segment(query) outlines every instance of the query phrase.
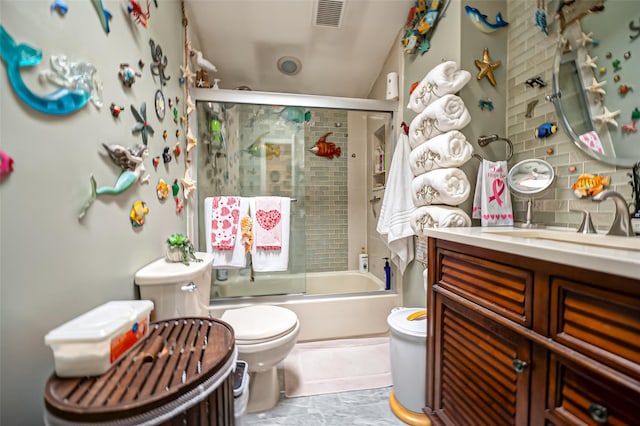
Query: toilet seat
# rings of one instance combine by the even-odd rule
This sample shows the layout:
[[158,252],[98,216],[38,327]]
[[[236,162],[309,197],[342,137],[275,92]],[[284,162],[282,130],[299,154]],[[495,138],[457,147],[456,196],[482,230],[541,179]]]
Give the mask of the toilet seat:
[[290,333],[298,327],[298,319],[296,314],[292,311],[288,309],[270,305],[256,305],[252,306],[228,310],[223,313],[221,320],[227,323],[233,328],[236,342],[239,345],[249,345],[262,343],[277,339]]

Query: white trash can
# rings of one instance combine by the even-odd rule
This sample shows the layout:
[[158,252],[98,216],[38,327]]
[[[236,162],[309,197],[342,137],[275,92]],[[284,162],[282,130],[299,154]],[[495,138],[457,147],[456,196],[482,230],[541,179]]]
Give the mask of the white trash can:
[[390,350],[391,368],[394,394],[397,402],[406,409],[416,413],[421,413],[425,404],[426,394],[425,376],[426,372],[426,343],[427,329],[426,310],[422,308],[394,308],[387,319],[391,331]]
[[235,422],[236,426],[242,426],[244,423],[243,417],[246,414],[249,396],[249,383],[250,377],[248,373],[248,365],[245,361],[237,360],[236,367],[234,374],[234,385],[233,383]]

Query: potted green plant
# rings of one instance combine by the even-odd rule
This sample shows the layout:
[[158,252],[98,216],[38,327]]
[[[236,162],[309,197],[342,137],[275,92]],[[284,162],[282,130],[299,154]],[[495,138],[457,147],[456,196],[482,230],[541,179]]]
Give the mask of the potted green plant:
[[200,262],[203,259],[198,259],[195,255],[195,248],[187,236],[180,233],[174,233],[168,237],[166,241],[167,245],[166,259],[170,262],[181,262],[186,265],[190,265],[190,261]]

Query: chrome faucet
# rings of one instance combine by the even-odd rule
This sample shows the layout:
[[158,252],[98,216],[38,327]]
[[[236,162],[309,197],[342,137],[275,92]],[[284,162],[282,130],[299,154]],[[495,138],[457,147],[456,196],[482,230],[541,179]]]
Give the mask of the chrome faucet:
[[613,222],[607,234],[608,235],[613,235],[631,237],[635,236],[632,226],[629,208],[625,199],[620,193],[612,190],[606,190],[591,198],[595,201],[599,202],[609,198],[612,198],[615,204],[615,214]]

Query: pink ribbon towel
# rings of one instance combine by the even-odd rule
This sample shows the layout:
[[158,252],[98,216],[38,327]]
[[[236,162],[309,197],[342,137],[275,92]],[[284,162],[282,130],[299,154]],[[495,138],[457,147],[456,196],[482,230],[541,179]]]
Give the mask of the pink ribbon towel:
[[506,185],[507,167],[507,161],[502,161],[492,162],[484,159],[482,164],[479,168],[478,173],[472,212],[472,218],[481,220],[481,226],[513,226],[513,214],[510,193]]
[[235,243],[239,220],[240,212],[240,197],[232,197],[218,196],[213,198],[212,205],[212,222],[211,243],[213,249],[222,251],[227,250],[233,250]]
[[255,213],[256,231],[255,240],[256,248],[264,250],[282,250],[282,211],[280,198],[276,197],[256,197],[255,204],[256,211]]

